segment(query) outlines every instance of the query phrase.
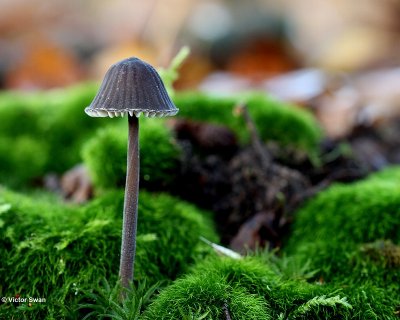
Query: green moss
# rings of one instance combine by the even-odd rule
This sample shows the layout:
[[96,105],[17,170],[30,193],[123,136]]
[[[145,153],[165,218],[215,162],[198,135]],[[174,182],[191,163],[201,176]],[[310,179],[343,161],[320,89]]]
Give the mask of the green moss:
[[266,301],[261,297],[246,290],[246,286],[238,286],[239,282],[235,282],[237,276],[244,280],[256,281],[256,279],[247,279],[246,274],[240,274],[225,272],[212,265],[208,264],[199,270],[176,281],[161,293],[145,313],[144,319],[224,319],[225,308],[228,309],[232,319],[271,319]]
[[380,181],[388,183],[394,183],[396,184],[400,182],[400,166],[390,166],[379,172],[376,172],[368,176],[368,181]]
[[[160,283],[156,283],[152,286],[148,286],[146,281],[142,281],[127,288],[123,288],[119,282],[113,286],[110,285],[107,280],[103,279],[93,290],[86,292],[85,297],[87,301],[83,301],[79,306],[80,311],[81,309],[88,310],[88,312],[83,319],[107,319],[130,320],[138,320],[143,311],[153,300],[157,290],[160,288]],[[120,298],[121,292],[125,292],[125,297],[122,302]]]
[[[84,84],[70,88],[36,93],[7,92],[0,94],[0,115],[1,121],[0,136],[2,152],[0,161],[11,164],[4,166],[0,166],[0,175],[10,185],[19,187],[26,184],[31,179],[46,172],[62,172],[70,168],[80,161],[80,150],[82,145],[95,129],[105,123],[104,119],[93,120],[84,113],[84,107],[88,105],[96,93],[96,86],[92,84]],[[33,164],[31,168],[25,165],[17,166],[13,158],[15,153],[19,153],[20,157],[19,162],[27,162],[33,157]],[[27,148],[25,152],[18,148],[19,143],[25,144]],[[29,157],[24,156],[29,151]],[[29,139],[29,144],[24,143]],[[13,151],[16,147],[19,151]]]
[[[103,189],[119,187],[124,185],[126,173],[127,134],[127,123],[124,122],[119,124],[100,129],[84,146],[82,152],[83,158],[96,187]],[[171,182],[178,167],[180,156],[180,150],[173,137],[170,129],[165,126],[165,122],[159,119],[141,119],[140,124],[140,172],[141,178],[144,183],[142,186],[151,185],[156,185],[160,188],[166,187]]]
[[44,108],[38,107],[36,103],[39,95],[29,94],[22,94],[15,92],[4,92],[0,94],[0,117],[1,121],[0,130],[0,183],[16,186],[26,184],[32,179],[42,175],[48,162],[48,146],[47,141],[39,139],[40,133],[39,120]]
[[14,138],[8,137],[0,137],[0,184],[15,185],[22,183],[27,183],[34,178],[40,177],[45,173],[48,160],[48,145],[30,137],[21,135]]
[[114,188],[118,186],[123,186],[125,181],[126,169],[127,139],[127,131],[121,126],[109,126],[100,129],[94,133],[92,138],[85,143],[82,150],[82,157],[94,184],[98,188],[106,189],[107,188]]
[[349,319],[358,319],[362,320],[365,319],[378,320],[382,319],[389,320],[394,320],[398,319],[398,314],[400,303],[399,296],[389,294],[385,288],[381,288],[368,284],[364,284],[362,285],[348,285],[350,286],[343,285],[343,294],[349,296],[349,303],[354,307],[351,311]]
[[110,123],[107,119],[102,118],[94,119],[85,114],[84,110],[91,102],[97,90],[97,85],[89,83],[61,90],[51,91],[47,93],[47,100],[43,102],[46,107],[47,113],[40,118],[40,125],[43,135],[48,142],[49,146],[49,151],[52,160],[48,163],[47,167],[49,171],[62,172],[70,168],[81,161],[80,152],[82,146],[94,133],[97,128]]
[[15,137],[21,135],[35,135],[40,132],[39,123],[39,119],[43,113],[43,107],[35,103],[40,99],[38,94],[25,94],[14,91],[4,92],[0,93],[0,118],[2,119],[0,129],[0,136],[4,136]]
[[[189,264],[195,261],[197,257],[202,257],[205,252],[209,252],[206,245],[199,243],[199,235],[215,240],[216,236],[208,212],[201,211],[191,204],[178,200],[165,194],[155,195],[141,191],[139,198],[139,211],[138,234],[147,235],[142,239],[147,245],[137,247],[136,272],[136,278],[139,279],[147,277],[156,280],[167,278],[173,279],[187,268]],[[90,212],[102,212],[102,215],[122,217],[123,203],[123,191],[115,191],[107,194],[94,201],[84,209]],[[165,256],[159,252],[166,252]],[[150,261],[157,262],[152,264]]]
[[300,280],[284,279],[272,271],[272,266],[264,262],[258,257],[248,257],[239,261],[228,259],[210,259],[199,265],[189,274],[178,280],[162,291],[144,314],[144,319],[200,319],[203,315],[205,319],[224,319],[224,305],[226,305],[233,319],[348,319],[395,319],[395,308],[398,302],[396,298],[385,296],[385,290],[370,286],[349,286],[344,288],[339,285],[312,284]]
[[[319,270],[318,276],[330,283],[333,282],[376,285],[400,293],[398,284],[400,280],[400,271],[396,265],[390,262],[396,255],[397,249],[395,245],[400,243],[400,236],[398,232],[400,225],[400,190],[398,186],[399,176],[398,169],[393,169],[374,175],[363,181],[347,185],[337,184],[322,192],[316,197],[308,202],[297,214],[293,229],[293,233],[289,238],[287,251],[297,255],[302,261],[311,261],[312,267]],[[382,247],[382,243],[391,244]]]
[[176,104],[180,109],[178,116],[181,117],[225,125],[231,128],[240,138],[243,143],[249,140],[249,134],[242,118],[234,115],[234,108],[240,101],[246,101],[250,113],[256,124],[261,136],[263,140],[274,140],[285,146],[292,146],[316,155],[318,148],[318,144],[322,136],[320,128],[312,115],[306,111],[283,103],[266,96],[259,94],[248,94],[231,98],[220,98],[208,96],[198,93],[185,93],[176,96],[174,100]]
[[160,187],[168,186],[173,180],[177,170],[181,156],[181,151],[173,136],[172,132],[166,125],[164,121],[160,121],[157,119],[147,119],[142,122],[142,129],[140,132],[140,147],[141,157],[140,161],[143,180],[150,184],[157,185]]
[[368,243],[361,246],[360,251],[364,252],[365,256],[381,265],[385,267],[391,267],[400,268],[400,246],[394,244],[390,241],[386,240],[387,241],[379,240],[372,243]]
[[[74,312],[78,303],[83,297],[82,291],[90,291],[99,280],[105,278],[112,282],[117,280],[119,261],[123,191],[115,191],[96,200],[81,208],[71,207],[41,198],[35,199],[13,193],[2,189],[0,195],[2,203],[0,217],[0,262],[1,296],[14,296],[18,293],[23,297],[43,297],[47,299],[46,305],[35,304],[33,308],[27,308],[25,304],[18,308],[10,303],[0,307],[0,314],[6,314],[8,319],[14,314],[21,318],[25,315],[29,318],[46,319],[82,318]],[[198,240],[200,235],[216,240],[213,227],[207,214],[186,203],[165,195],[154,195],[142,192],[140,196],[139,217],[135,279],[147,279],[150,285],[159,279],[173,279],[187,269],[195,261],[203,256],[210,250]]]

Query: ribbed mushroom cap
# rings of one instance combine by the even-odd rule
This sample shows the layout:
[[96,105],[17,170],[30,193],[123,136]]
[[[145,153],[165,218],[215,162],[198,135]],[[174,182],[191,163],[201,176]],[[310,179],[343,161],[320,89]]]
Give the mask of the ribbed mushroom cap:
[[127,114],[138,117],[142,114],[147,117],[155,117],[172,116],[176,114],[178,110],[171,100],[160,77],[154,68],[147,63],[137,58],[132,57],[121,61],[113,65],[107,72],[97,94],[89,107],[85,108],[85,112],[90,116],[95,117],[110,117],[123,116]]

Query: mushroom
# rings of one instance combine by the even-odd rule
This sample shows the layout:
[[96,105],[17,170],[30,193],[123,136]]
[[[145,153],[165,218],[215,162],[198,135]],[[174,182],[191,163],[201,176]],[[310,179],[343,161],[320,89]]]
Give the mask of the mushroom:
[[121,61],[113,65],[107,72],[97,94],[89,107],[85,108],[85,112],[91,117],[115,117],[127,115],[129,128],[128,138],[127,169],[123,217],[122,241],[119,274],[122,286],[127,288],[133,279],[136,245],[138,197],[139,193],[139,123],[138,118],[142,115],[146,117],[155,117],[174,116],[178,111],[168,95],[160,77],[153,67],[140,59],[132,57]]

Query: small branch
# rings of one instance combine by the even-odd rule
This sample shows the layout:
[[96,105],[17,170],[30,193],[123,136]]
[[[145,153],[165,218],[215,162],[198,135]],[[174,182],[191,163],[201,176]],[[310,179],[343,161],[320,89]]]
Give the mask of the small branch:
[[235,108],[238,112],[244,119],[247,127],[250,133],[251,143],[253,147],[261,161],[264,168],[269,168],[272,161],[272,157],[264,147],[253,119],[252,118],[249,113],[246,104],[240,102]]

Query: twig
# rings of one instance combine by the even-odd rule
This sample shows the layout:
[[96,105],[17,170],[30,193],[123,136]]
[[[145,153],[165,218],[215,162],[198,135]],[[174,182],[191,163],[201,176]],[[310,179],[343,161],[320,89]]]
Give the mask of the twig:
[[216,244],[212,242],[201,236],[198,238],[204,242],[212,247],[216,253],[238,260],[242,259],[242,256],[238,253],[232,250]]
[[262,141],[259,135],[258,131],[254,122],[248,111],[247,105],[243,103],[239,103],[235,108],[238,112],[244,119],[247,127],[250,133],[251,139],[251,143],[253,147],[261,161],[264,169],[270,169],[270,165],[272,161],[272,157],[268,152],[263,146]]

